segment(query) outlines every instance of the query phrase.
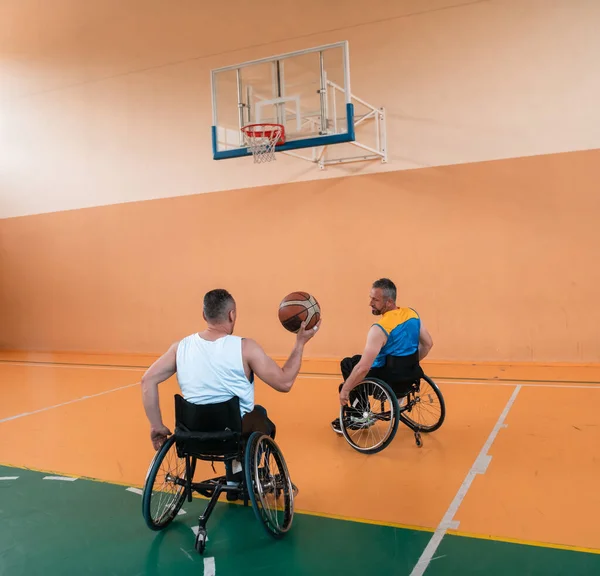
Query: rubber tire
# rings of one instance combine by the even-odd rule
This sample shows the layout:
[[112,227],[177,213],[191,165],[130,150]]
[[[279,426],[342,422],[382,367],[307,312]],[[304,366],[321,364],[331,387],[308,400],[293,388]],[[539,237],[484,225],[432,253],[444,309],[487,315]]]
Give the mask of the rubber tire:
[[392,416],[394,420],[391,432],[384,442],[379,446],[366,449],[362,449],[356,446],[350,439],[343,422],[343,405],[340,409],[340,426],[344,437],[350,446],[357,451],[363,454],[374,454],[382,451],[392,442],[397,432],[399,424],[399,418],[400,410],[398,401],[396,395],[387,383],[377,378],[365,378],[357,387],[368,382],[373,382],[385,389],[388,395],[391,400]]
[[288,528],[285,532],[275,532],[268,527],[262,516],[254,487],[254,458],[255,446],[260,438],[264,436],[270,439],[278,451],[284,465],[287,478],[291,481],[285,460],[283,454],[274,440],[267,435],[260,432],[253,432],[246,443],[244,458],[244,471],[247,491],[256,517],[259,521],[265,531],[274,539],[280,539],[288,532],[293,520],[293,492],[292,495],[292,512],[291,510],[292,519]]
[[402,412],[401,419],[409,420],[413,425],[417,426],[419,431],[423,433],[431,433],[439,429],[445,420],[446,411],[444,398],[440,390],[433,380],[427,376],[425,374],[422,379],[428,383],[436,395],[440,403],[441,413],[440,417],[437,423],[431,426],[423,427],[413,420],[408,416],[409,412]]
[[[171,435],[156,454],[151,464],[146,478],[142,496],[142,514],[147,525],[151,530],[158,531],[163,529],[170,524],[177,515],[183,504],[186,497],[184,489],[176,505],[170,515],[164,519],[162,523],[156,523],[152,518],[150,509],[152,493],[152,488],[158,471],[166,455],[173,445],[175,441],[175,436]],[[195,469],[196,463],[196,459],[192,457],[191,464],[192,479]]]

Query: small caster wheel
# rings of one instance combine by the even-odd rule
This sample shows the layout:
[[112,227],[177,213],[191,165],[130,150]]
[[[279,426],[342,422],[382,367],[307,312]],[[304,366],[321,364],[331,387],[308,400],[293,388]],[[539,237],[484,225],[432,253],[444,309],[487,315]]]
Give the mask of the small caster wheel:
[[206,542],[207,536],[206,529],[200,527],[197,536],[196,534],[195,547],[196,551],[200,554],[203,554],[206,546]]
[[422,443],[421,436],[420,432],[415,432],[415,440],[417,447],[422,447]]

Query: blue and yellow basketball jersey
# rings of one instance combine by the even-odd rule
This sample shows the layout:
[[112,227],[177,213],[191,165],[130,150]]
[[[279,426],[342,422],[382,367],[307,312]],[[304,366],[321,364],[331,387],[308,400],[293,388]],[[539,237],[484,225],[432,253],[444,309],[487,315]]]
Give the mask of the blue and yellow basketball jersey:
[[413,354],[418,350],[420,329],[420,317],[412,308],[399,308],[398,309],[387,312],[381,316],[381,320],[375,324],[385,332],[388,337],[387,341],[374,361],[372,365],[373,368],[384,366],[387,355],[398,356],[407,356]]

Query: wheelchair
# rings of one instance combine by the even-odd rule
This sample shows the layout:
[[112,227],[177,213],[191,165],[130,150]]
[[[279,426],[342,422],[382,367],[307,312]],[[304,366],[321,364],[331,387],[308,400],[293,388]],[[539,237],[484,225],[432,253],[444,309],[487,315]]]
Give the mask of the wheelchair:
[[416,445],[421,448],[423,444],[421,434],[434,432],[440,428],[445,419],[446,410],[443,395],[433,380],[424,374],[415,356],[408,357],[388,357],[387,366],[396,364],[399,368],[399,372],[408,367],[404,377],[387,382],[378,378],[366,377],[350,393],[350,406],[340,406],[340,424],[343,436],[353,449],[365,454],[375,454],[385,449],[394,440],[400,421],[413,431]]
[[[242,435],[242,421],[239,408],[239,398],[235,397],[225,402],[207,405],[197,405],[190,403],[177,393],[175,397],[175,430],[154,456],[146,475],[142,498],[142,511],[145,522],[151,530],[158,531],[168,526],[178,514],[185,500],[191,502],[194,491],[210,500],[200,518],[195,543],[196,552],[204,554],[207,540],[207,523],[221,494],[225,493],[243,501],[244,507],[250,502],[256,517],[270,536],[276,539],[283,537],[291,528],[294,514],[294,497],[297,490],[292,482],[283,454],[271,436],[255,431],[248,435]],[[214,462],[224,462],[227,474],[198,482],[193,481],[198,460],[211,462],[214,471]],[[241,482],[228,484],[228,480],[232,481],[234,459],[242,466]]]

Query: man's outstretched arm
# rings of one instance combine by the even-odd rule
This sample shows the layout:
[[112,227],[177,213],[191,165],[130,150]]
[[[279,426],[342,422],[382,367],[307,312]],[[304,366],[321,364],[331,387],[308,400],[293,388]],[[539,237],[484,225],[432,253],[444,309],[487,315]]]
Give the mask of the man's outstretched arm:
[[305,344],[315,335],[321,324],[321,318],[314,328],[306,330],[304,321],[300,329],[297,334],[294,347],[283,367],[281,367],[272,359],[267,355],[259,344],[253,340],[249,339],[245,339],[243,344],[244,348],[244,354],[250,368],[263,382],[280,392],[289,392],[291,389],[300,371]]
[[360,360],[354,368],[340,391],[340,404],[343,405],[347,404],[350,391],[360,383],[369,371],[375,359],[381,350],[387,340],[387,336],[383,330],[374,324],[370,329],[368,333],[366,345]]

